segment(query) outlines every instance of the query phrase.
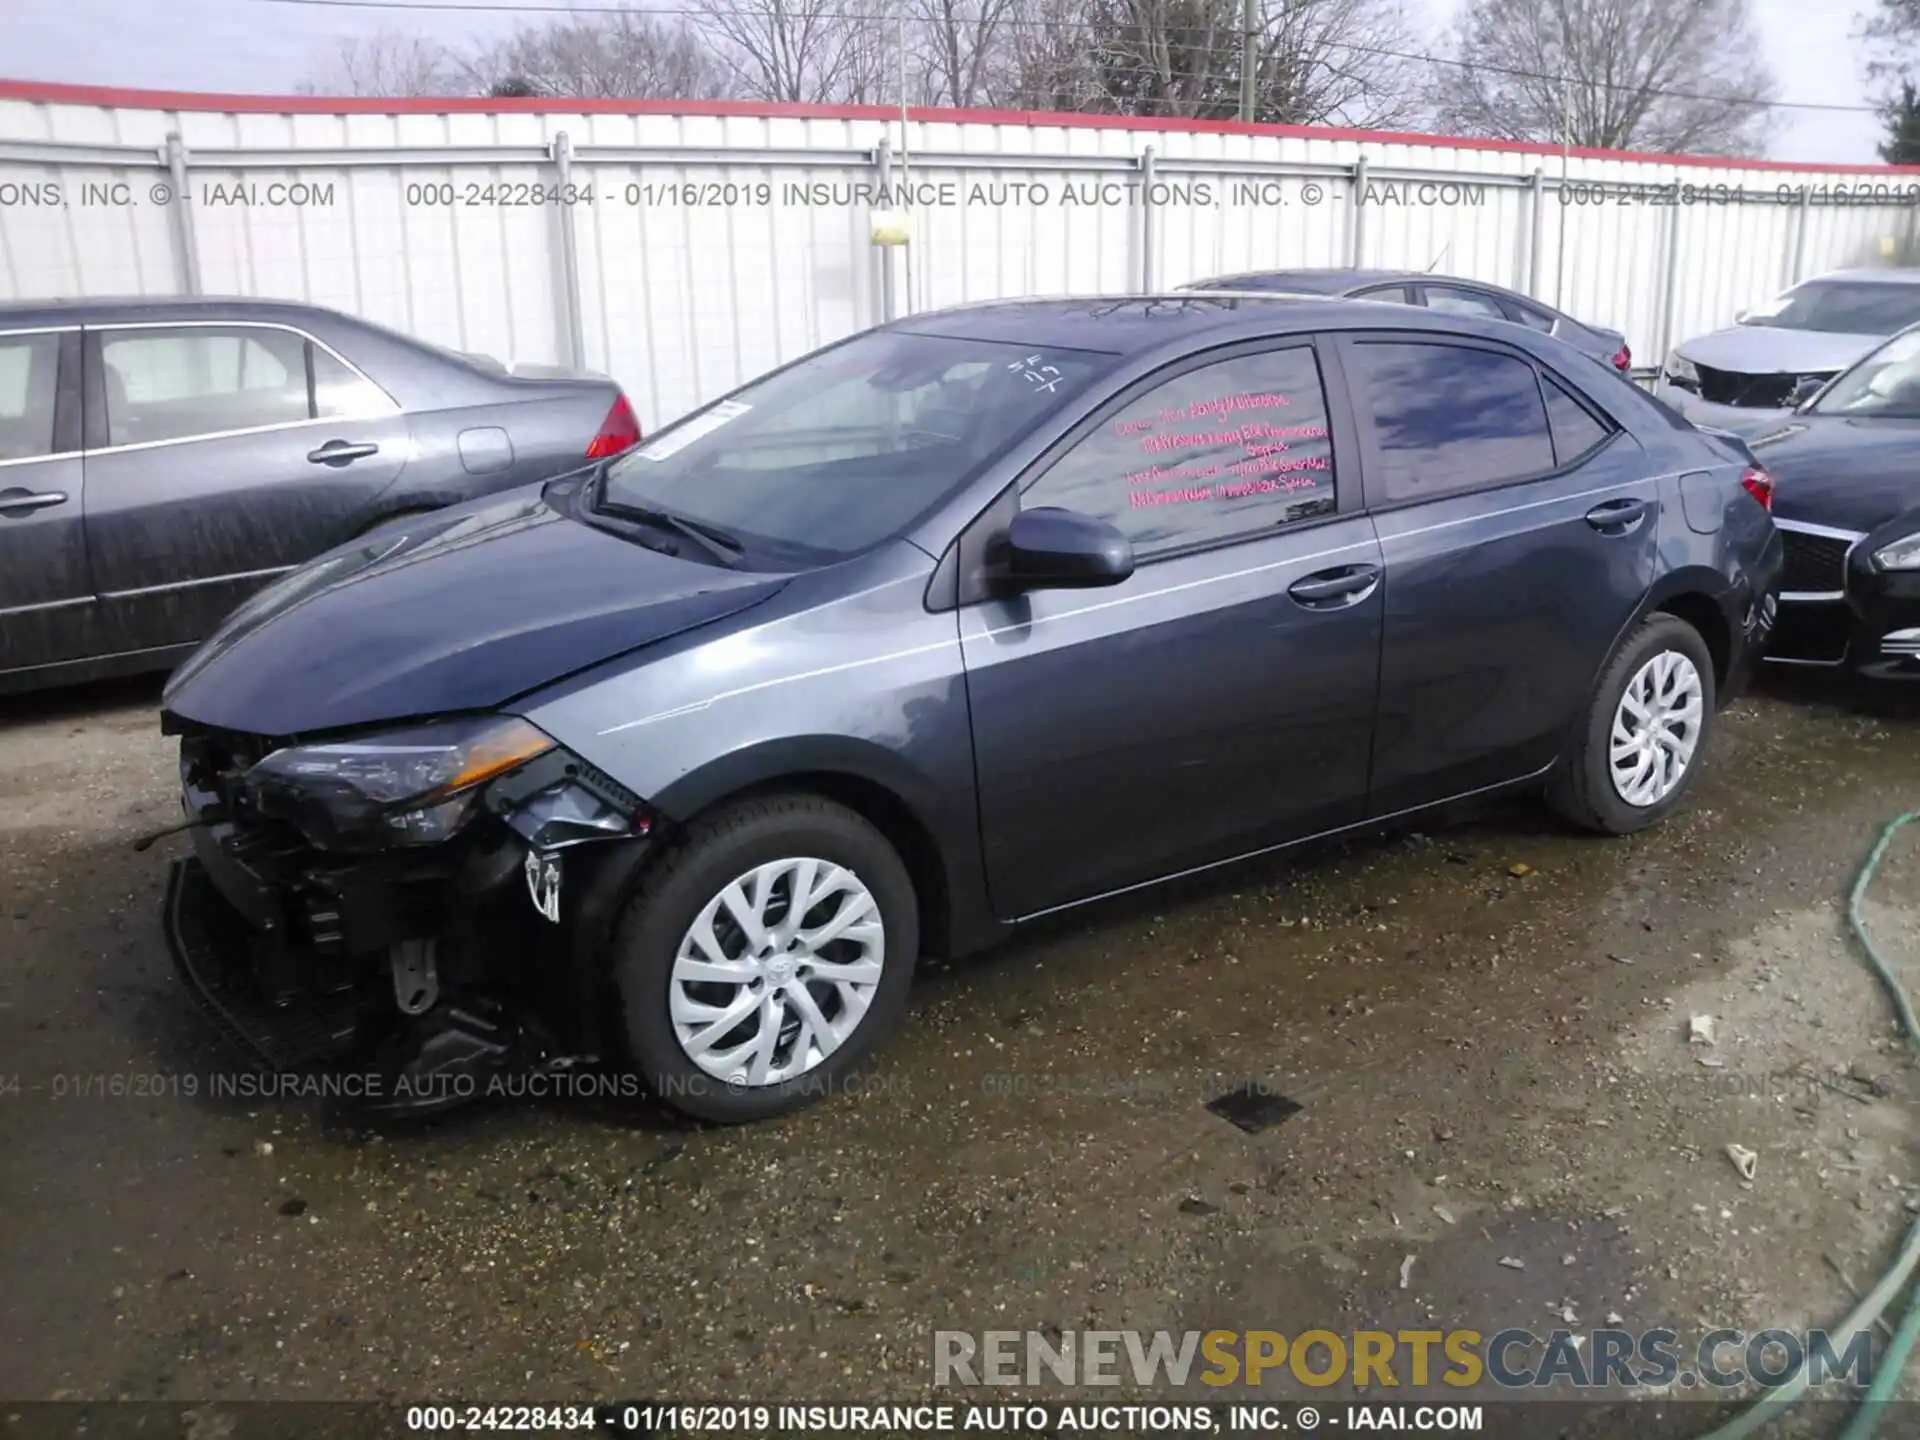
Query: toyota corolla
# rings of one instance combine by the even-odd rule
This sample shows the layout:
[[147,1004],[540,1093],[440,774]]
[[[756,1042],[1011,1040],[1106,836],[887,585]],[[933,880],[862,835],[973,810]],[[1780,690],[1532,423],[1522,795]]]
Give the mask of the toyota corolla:
[[624,457],[337,549],[257,595],[169,681],[163,724],[178,737],[192,857],[176,862],[167,901],[170,938],[185,979],[234,1035],[276,1065],[327,1067],[372,1055],[395,1096],[461,1096],[504,1067],[624,1064],[673,1105],[711,1120],[763,1118],[829,1092],[899,1017],[918,957],[982,948],[1033,917],[1476,795],[1542,793],[1578,826],[1615,835],[1656,823],[1682,802],[1770,627],[1781,558],[1768,477],[1736,442],[1703,434],[1557,340],[1496,321],[1335,301],[1191,295],[994,303],[919,316],[832,344],[693,413]]

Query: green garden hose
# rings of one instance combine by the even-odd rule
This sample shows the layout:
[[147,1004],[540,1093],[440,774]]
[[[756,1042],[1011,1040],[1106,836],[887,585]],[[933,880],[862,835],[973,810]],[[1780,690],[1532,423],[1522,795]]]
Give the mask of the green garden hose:
[[[1864,894],[1897,832],[1920,817],[1920,810],[1901,814],[1885,826],[1861,868],[1850,893],[1847,914],[1849,928],[1892,1001],[1906,1035],[1913,1044],[1920,1047],[1920,1025],[1907,992],[1876,947],[1864,923],[1861,907]],[[1920,1332],[1920,1290],[1916,1290],[1900,1325],[1876,1369],[1875,1380],[1840,1440],[1870,1440],[1899,1382]],[[1912,1226],[1897,1260],[1840,1327],[1843,1335],[1856,1333],[1876,1323],[1920,1263],[1920,1221]],[[1734,1420],[1709,1433],[1703,1440],[1742,1440],[1774,1421],[1807,1388],[1804,1369],[1788,1383],[1770,1391]]]

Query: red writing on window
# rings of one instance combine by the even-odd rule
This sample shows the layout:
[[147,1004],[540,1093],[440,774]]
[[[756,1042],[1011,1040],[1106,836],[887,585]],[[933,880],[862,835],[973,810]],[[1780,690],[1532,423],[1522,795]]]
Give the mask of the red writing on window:
[[1130,508],[1137,509],[1214,499],[1229,500],[1256,494],[1296,492],[1316,488],[1320,482],[1313,475],[1302,472],[1330,469],[1326,456],[1298,458],[1277,463],[1248,461],[1225,467],[1211,467],[1217,474],[1224,468],[1225,473],[1244,477],[1230,483],[1156,491],[1133,490],[1129,497]]
[[1198,432],[1182,432],[1148,435],[1140,438],[1141,449],[1149,453],[1160,453],[1170,450],[1193,447],[1280,442],[1288,438],[1324,438],[1327,432],[1324,426],[1276,426],[1260,421],[1255,421],[1234,430]]
[[1192,402],[1186,409],[1186,418],[1197,418],[1210,415],[1223,416],[1234,411],[1288,406],[1291,402],[1287,396],[1276,394],[1235,394],[1212,399]]

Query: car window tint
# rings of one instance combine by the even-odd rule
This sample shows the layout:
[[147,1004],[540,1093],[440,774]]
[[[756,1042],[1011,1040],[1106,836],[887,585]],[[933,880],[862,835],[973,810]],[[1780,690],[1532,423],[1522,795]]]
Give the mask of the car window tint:
[[1503,319],[1507,318],[1496,300],[1491,297],[1463,289],[1429,284],[1425,288],[1427,307],[1440,312]]
[[60,335],[50,334],[0,336],[0,461],[30,458],[52,454],[56,386]]
[[1304,519],[1335,509],[1334,476],[1323,387],[1313,350],[1302,346],[1227,360],[1183,373],[1126,405],[1079,442],[1025,491],[1023,506],[1063,506],[1107,520],[1122,529],[1141,556]]
[[252,327],[106,331],[101,347],[109,445],[122,445],[192,437],[310,419],[303,337],[289,331]]
[[1405,286],[1393,285],[1353,292],[1349,298],[1390,303],[1408,303],[1408,293]]
[[318,345],[308,345],[313,371],[313,397],[315,418],[340,418],[365,417],[393,409],[384,392]]
[[1445,344],[1360,342],[1353,347],[1353,384],[1360,409],[1370,418],[1379,453],[1383,494],[1388,503],[1430,498],[1553,471],[1556,463],[1545,410],[1532,364],[1497,351]]
[[1559,464],[1565,465],[1588,453],[1613,434],[1613,428],[1598,419],[1551,376],[1543,374],[1542,378],[1555,453]]

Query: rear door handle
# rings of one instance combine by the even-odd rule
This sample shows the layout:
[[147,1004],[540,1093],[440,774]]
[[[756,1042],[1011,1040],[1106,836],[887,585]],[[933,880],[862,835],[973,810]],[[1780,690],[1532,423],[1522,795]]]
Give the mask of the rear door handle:
[[1648,502],[1639,499],[1623,498],[1602,503],[1587,512],[1585,519],[1590,526],[1603,534],[1618,535],[1629,533],[1636,528],[1648,510]]
[[32,512],[48,507],[66,503],[69,497],[66,492],[32,492],[20,487],[14,487],[0,491],[0,515],[9,518],[27,518]]
[[377,454],[379,449],[378,445],[370,442],[356,443],[338,440],[334,440],[307,454],[309,462],[333,465],[339,465]]
[[1309,609],[1338,609],[1358,603],[1366,598],[1377,588],[1381,572],[1379,566],[1363,564],[1339,567],[1315,573],[1292,583],[1287,592],[1297,602]]

